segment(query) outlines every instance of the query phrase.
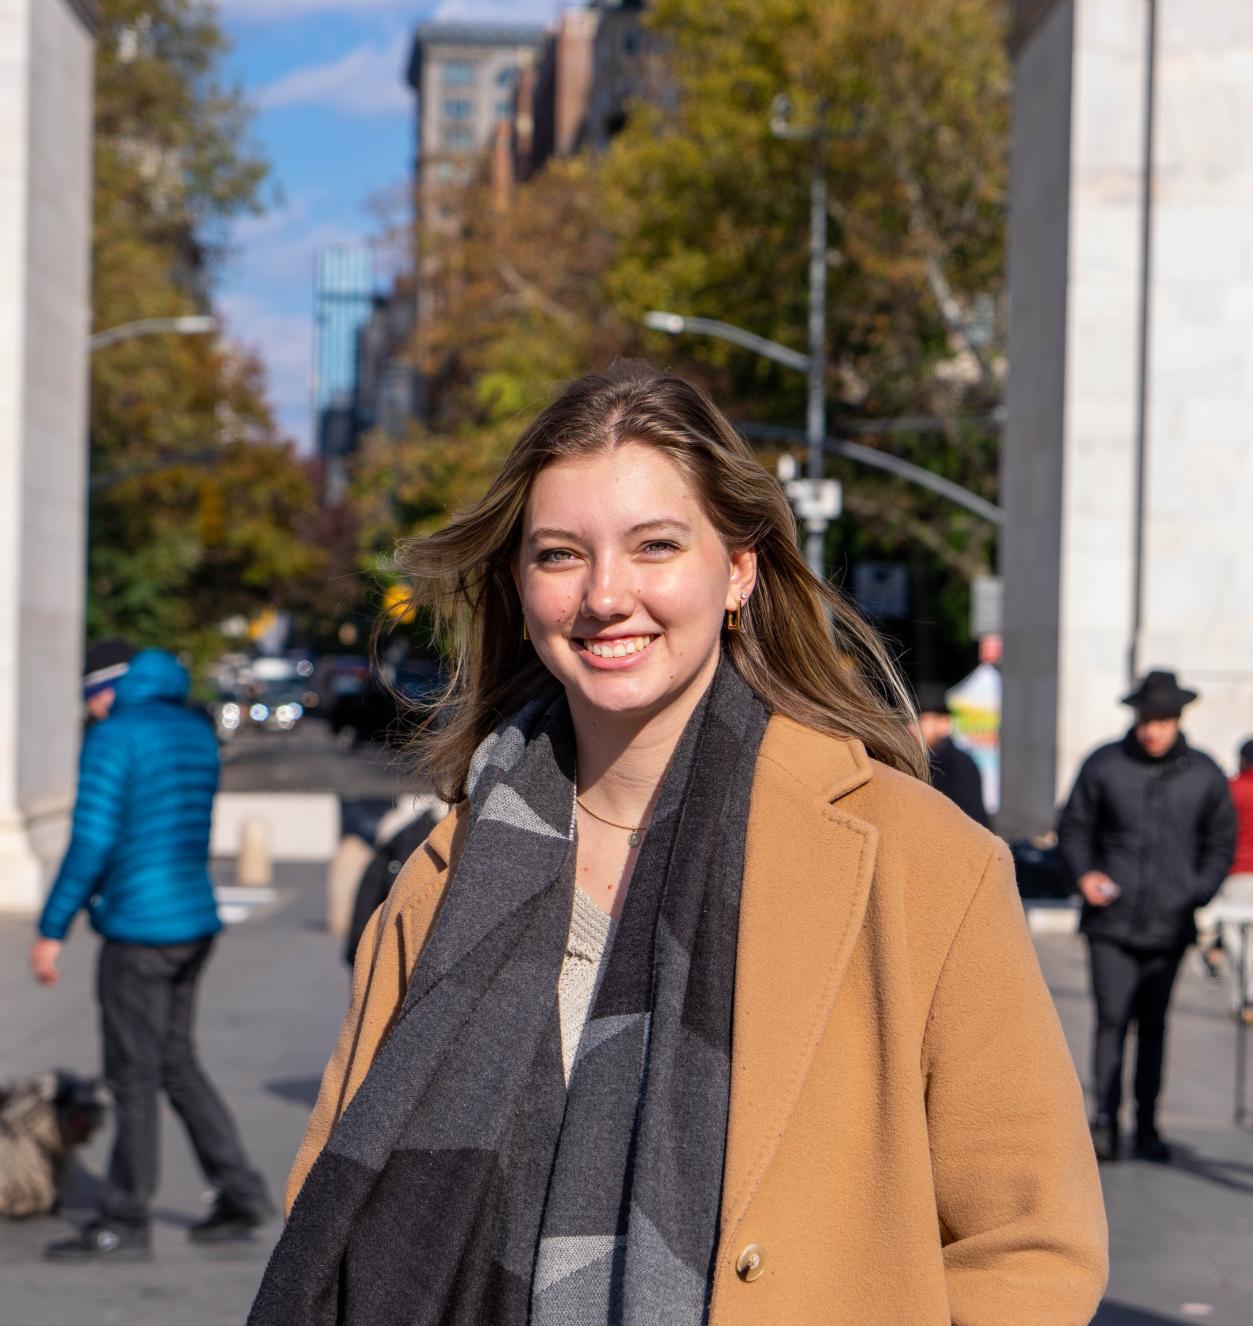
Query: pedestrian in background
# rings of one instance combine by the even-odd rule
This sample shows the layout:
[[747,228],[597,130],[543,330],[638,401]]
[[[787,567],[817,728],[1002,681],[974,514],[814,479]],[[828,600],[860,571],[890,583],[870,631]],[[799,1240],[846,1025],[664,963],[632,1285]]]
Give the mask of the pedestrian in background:
[[976,822],[986,828],[989,822],[983,795],[982,777],[974,759],[953,741],[954,722],[945,687],[937,682],[924,682],[917,687],[918,730],[927,748],[932,784]]
[[1145,1159],[1167,1162],[1171,1151],[1157,1128],[1157,1106],[1162,1083],[1167,1014],[1174,981],[1186,947],[1196,939],[1194,912],[1211,900],[1227,874],[1235,847],[1235,815],[1225,776],[1210,757],[1189,746],[1181,730],[1181,712],[1198,694],[1180,687],[1171,671],[1151,671],[1122,702],[1134,709],[1135,723],[1122,739],[1099,748],[1085,759],[1059,821],[1059,849],[1084,898],[1080,926],[1088,941],[1096,1018],[1093,1079],[1095,1109],[1091,1130],[1098,1157],[1108,1162],[1119,1158],[1124,1049],[1130,1022],[1137,1026],[1135,1155]]
[[1210,914],[1215,905],[1223,902],[1248,905],[1253,918],[1253,738],[1242,743],[1238,753],[1238,773],[1229,783],[1237,821],[1237,840],[1231,871],[1213,902],[1199,912],[1196,919],[1201,937],[1199,941],[1207,950],[1207,962],[1213,961],[1217,948],[1224,959],[1231,987],[1233,1006],[1247,1018],[1253,1013],[1253,951],[1246,956],[1246,987],[1241,991],[1238,970],[1242,949],[1241,925],[1233,920],[1217,921]]
[[426,805],[407,823],[387,836],[376,848],[359,881],[355,892],[352,912],[345,939],[344,957],[350,967],[354,965],[358,946],[369,920],[386,899],[406,861],[425,841],[448,808],[438,802],[438,811]]
[[782,489],[700,389],[640,364],[575,381],[526,429],[485,497],[403,557],[418,600],[455,628],[447,724],[422,736],[425,771],[455,809],[407,864],[359,943],[352,1003],[288,1185],[290,1216],[253,1306],[251,1326],[610,1323],[994,1322],[1060,1326],[1090,1319],[1106,1282],[1105,1222],[1079,1085],[1023,919],[1007,849],[928,787],[906,693],[882,642],[843,597],[808,571]]
[[134,654],[112,642],[88,655],[84,689],[86,707],[95,720],[84,738],[71,841],[42,912],[30,957],[34,975],[44,986],[57,984],[59,952],[78,911],[87,908],[92,926],[103,938],[97,976],[105,1079],[114,1099],[116,1135],[98,1216],[74,1238],[49,1245],[46,1256],[55,1261],[132,1260],[150,1255],[149,1210],[158,1177],[158,1090],[162,1088],[185,1126],[200,1166],[218,1195],[212,1212],[189,1231],[194,1241],[211,1242],[242,1235],[265,1220],[271,1208],[262,1178],[248,1163],[231,1115],[198,1061],[194,1040],[193,1017],[197,986],[220,925],[208,869],[211,815],[220,764],[212,726],[187,708],[188,674],[171,654],[153,648]]

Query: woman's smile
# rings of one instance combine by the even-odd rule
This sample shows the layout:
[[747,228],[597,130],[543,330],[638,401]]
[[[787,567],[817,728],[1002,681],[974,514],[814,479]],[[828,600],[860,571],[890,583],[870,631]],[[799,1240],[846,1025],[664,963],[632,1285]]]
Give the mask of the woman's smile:
[[594,668],[611,670],[631,667],[641,663],[650,650],[655,640],[659,638],[657,634],[638,634],[626,636],[576,638],[574,642],[585,663]]

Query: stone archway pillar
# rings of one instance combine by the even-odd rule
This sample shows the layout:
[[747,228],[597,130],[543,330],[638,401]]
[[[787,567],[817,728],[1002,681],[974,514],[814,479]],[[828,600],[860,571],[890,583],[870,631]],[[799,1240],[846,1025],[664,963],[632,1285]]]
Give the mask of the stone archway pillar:
[[1014,103],[1009,236],[1010,306],[1008,412],[1002,468],[1004,621],[1001,830],[1012,837],[1048,829],[1085,753],[1126,730],[1131,714],[1117,702],[1137,672],[1170,667],[1203,698],[1185,714],[1188,738],[1230,767],[1237,741],[1253,733],[1253,574],[1249,537],[1253,498],[1253,251],[1253,138],[1242,128],[1253,121],[1253,7],[1241,0],[1013,0]]
[[39,906],[67,835],[79,735],[86,521],[88,350],[90,299],[91,182],[93,101],[94,7],[90,0],[0,0],[0,910],[31,912]]

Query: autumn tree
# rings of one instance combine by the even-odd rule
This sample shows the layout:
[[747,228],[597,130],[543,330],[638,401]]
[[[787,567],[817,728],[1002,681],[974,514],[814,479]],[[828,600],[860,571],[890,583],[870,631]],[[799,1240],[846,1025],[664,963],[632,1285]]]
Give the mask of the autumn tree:
[[[827,390],[833,434],[846,429],[993,498],[998,464],[995,429],[958,421],[988,415],[1000,401],[1002,386],[1001,323],[1008,91],[1000,6],[992,0],[732,0],[714,7],[694,0],[656,0],[646,19],[662,51],[672,95],[660,103],[639,103],[607,155],[604,176],[616,243],[608,287],[622,318],[635,321],[653,307],[726,320],[804,351],[812,142],[775,136],[771,125],[780,96],[789,99],[793,126],[825,132],[821,153],[829,191]],[[920,544],[960,576],[989,566],[992,531],[920,490],[866,472],[843,469],[848,513],[875,528],[879,544]],[[794,373],[724,343],[690,341],[679,347],[655,338],[654,352],[717,365],[743,416],[780,422],[802,419],[804,382]],[[951,422],[914,431],[875,432],[876,420],[935,415]]]
[[[818,131],[829,194],[827,393],[831,433],[853,435],[995,499],[998,463],[996,411],[1003,395],[1002,304],[1009,78],[998,0],[656,0],[645,10],[649,52],[645,88],[606,154],[553,162],[517,190],[506,211],[483,179],[441,213],[456,222],[422,234],[430,269],[420,365],[436,381],[435,409],[420,446],[480,460],[461,445],[473,430],[528,417],[553,383],[639,351],[706,384],[737,421],[796,426],[805,418],[803,377],[723,341],[643,332],[642,316],[655,308],[720,319],[805,350],[812,140],[776,136],[771,120],[786,97],[793,127]],[[914,612],[941,617],[950,646],[963,639],[969,579],[992,566],[995,533],[987,523],[919,487],[831,458],[827,470],[844,481],[845,516],[831,532],[830,562],[885,558],[909,562],[922,603]]]
[[613,240],[603,215],[598,160],[587,155],[552,161],[540,174],[516,187],[505,206],[485,176],[449,190],[451,198],[438,201],[444,225],[424,231],[422,241],[430,274],[423,291],[433,312],[425,319],[418,348],[420,366],[434,384],[436,406],[432,424],[457,428],[467,421],[487,426],[535,411],[553,384],[578,375],[639,343],[637,334],[621,320],[604,286]]
[[354,459],[350,504],[358,524],[361,567],[383,597],[394,582],[392,555],[397,538],[432,532],[485,491],[517,433],[545,402],[554,386],[638,345],[638,334],[621,322],[603,283],[611,256],[610,235],[599,209],[597,159],[582,156],[550,163],[540,175],[516,187],[505,207],[484,171],[465,184],[428,192],[426,206],[440,213],[440,225],[423,231],[425,317],[412,353],[427,382],[431,404],[427,420],[398,439],[379,431],[365,436]]
[[[90,427],[91,455],[88,586],[88,635],[122,633],[137,641],[205,652],[215,647],[220,620],[276,602],[291,587],[317,578],[323,557],[306,532],[317,506],[307,470],[280,436],[267,406],[261,366],[250,354],[208,337],[152,336],[107,346],[92,356]],[[244,103],[222,78],[225,41],[212,8],[195,0],[103,0],[98,44],[94,142],[93,321],[97,330],[139,319],[209,311],[232,217],[258,209],[265,167],[247,144]]]

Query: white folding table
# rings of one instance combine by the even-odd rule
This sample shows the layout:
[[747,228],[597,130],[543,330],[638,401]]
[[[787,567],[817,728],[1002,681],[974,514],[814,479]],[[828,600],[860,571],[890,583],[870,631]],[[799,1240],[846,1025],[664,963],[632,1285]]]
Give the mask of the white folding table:
[[1213,923],[1235,925],[1240,935],[1238,954],[1226,954],[1228,961],[1234,961],[1236,972],[1238,999],[1235,1011],[1236,1038],[1234,1119],[1237,1126],[1243,1126],[1250,1117],[1247,1098],[1248,1035],[1253,1028],[1253,1002],[1249,998],[1250,973],[1253,962],[1253,903],[1241,902],[1225,902],[1219,899],[1206,908],[1206,915]]

